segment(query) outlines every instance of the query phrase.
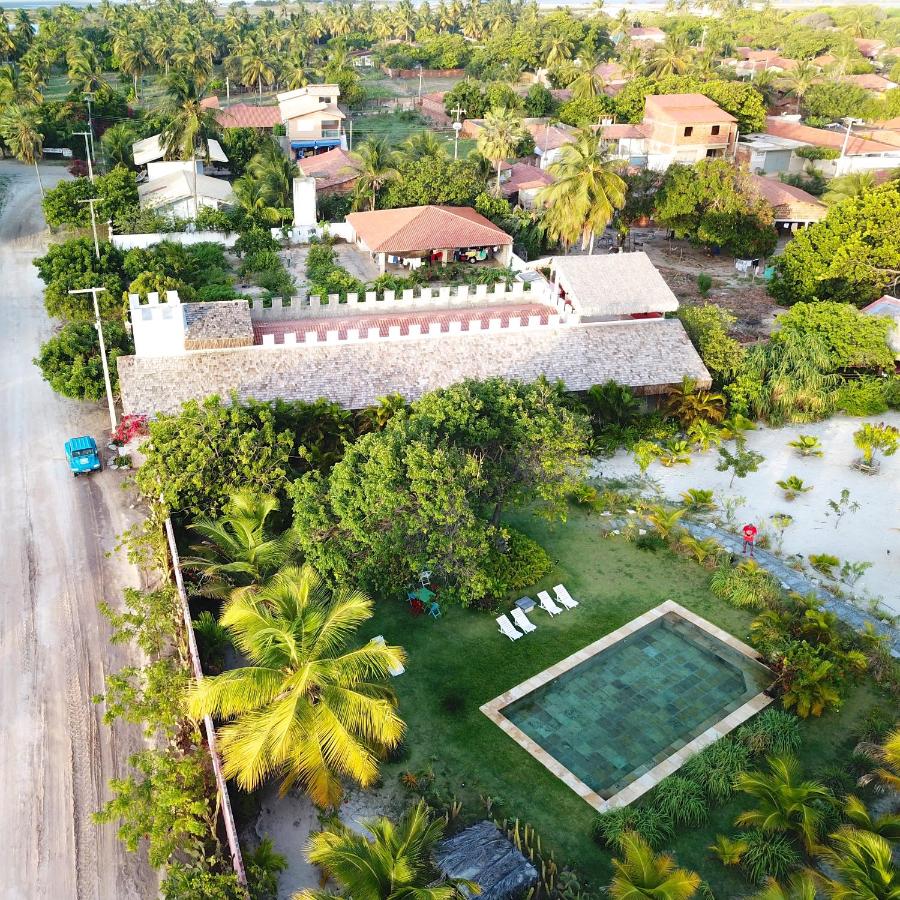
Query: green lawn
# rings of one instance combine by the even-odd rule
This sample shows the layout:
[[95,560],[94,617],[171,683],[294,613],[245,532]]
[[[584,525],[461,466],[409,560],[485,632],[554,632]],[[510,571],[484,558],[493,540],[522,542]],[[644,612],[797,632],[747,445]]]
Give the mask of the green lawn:
[[[412,618],[402,597],[380,602],[371,628],[408,650],[407,673],[393,682],[408,729],[409,758],[384,767],[384,779],[397,779],[405,772],[434,771],[434,787],[444,796],[454,796],[463,803],[462,819],[470,822],[485,816],[480,796],[495,797],[494,816],[517,817],[534,825],[545,846],[553,847],[558,862],[569,865],[594,886],[609,882],[609,855],[590,840],[589,830],[595,811],[503,733],[479,711],[478,706],[669,598],[744,639],[752,616],[726,606],[706,591],[707,573],[694,564],[664,552],[650,553],[619,539],[600,538],[597,519],[573,509],[568,522],[551,524],[523,514],[509,521],[541,542],[554,560],[554,568],[544,582],[522,593],[531,593],[563,581],[581,606],[553,619],[539,611],[531,615],[539,630],[514,643],[499,635],[492,615],[450,608],[438,622],[427,617]],[[878,699],[867,686],[856,689],[840,715],[804,723],[803,758],[810,769],[821,767],[848,750],[855,725]],[[716,809],[708,827],[680,834],[673,848],[682,864],[698,869],[720,897],[733,897],[748,890],[746,883],[710,859],[705,849],[717,832],[728,831],[736,805]]]

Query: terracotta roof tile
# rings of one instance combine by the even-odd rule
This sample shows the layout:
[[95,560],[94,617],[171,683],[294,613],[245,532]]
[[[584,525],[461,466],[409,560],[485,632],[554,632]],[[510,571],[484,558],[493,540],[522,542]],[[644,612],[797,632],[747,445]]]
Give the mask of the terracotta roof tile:
[[255,106],[243,103],[239,103],[230,107],[221,109],[217,117],[219,124],[225,128],[249,127],[254,128],[271,128],[282,122],[279,107],[275,106]]
[[512,237],[471,208],[431,205],[427,206],[351,213],[346,219],[371,251],[393,253],[430,251],[436,249],[455,249],[481,246],[512,245]]
[[[766,117],[766,133],[777,136],[800,141],[815,146],[829,147],[840,150],[844,145],[845,134],[809,126],[777,117]],[[896,152],[897,148],[887,144],[852,136],[847,144],[846,151],[847,155],[857,155],[871,153]]]
[[516,162],[509,168],[510,176],[506,181],[501,182],[501,193],[505,196],[509,196],[523,189],[541,187],[551,183],[553,179],[549,173],[535,166],[526,163]]
[[359,169],[359,165],[354,159],[351,154],[341,148],[337,147],[320,154],[304,158],[297,163],[304,175],[315,177],[317,190],[324,190],[354,180],[357,176]]
[[700,93],[684,93],[685,94],[650,95],[646,96],[644,118],[661,118],[680,123],[736,122],[736,118],[724,111],[713,101]]

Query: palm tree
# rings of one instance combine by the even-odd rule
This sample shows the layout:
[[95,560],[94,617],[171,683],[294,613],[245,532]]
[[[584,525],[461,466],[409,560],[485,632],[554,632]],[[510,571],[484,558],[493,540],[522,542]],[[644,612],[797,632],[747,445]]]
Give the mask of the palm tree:
[[392,151],[384,138],[368,140],[358,145],[357,150],[351,155],[358,173],[355,191],[354,208],[358,208],[367,199],[371,210],[375,210],[378,191],[400,177],[396,167],[396,154]]
[[446,147],[432,131],[420,131],[411,135],[400,145],[399,152],[405,163],[413,163],[428,158],[444,159],[447,155]]
[[34,165],[42,198],[45,196],[38,163],[42,153],[44,136],[39,130],[41,123],[40,113],[37,107],[15,103],[7,105],[0,115],[0,133],[13,155],[22,162]]
[[816,781],[799,781],[799,764],[795,757],[781,756],[768,759],[768,772],[752,771],[739,774],[735,780],[735,788],[757,800],[757,808],[740,813],[734,821],[739,826],[758,828],[764,831],[798,831],[808,849],[814,846],[823,820],[822,804],[833,803],[833,798],[827,788]]
[[170,76],[167,83],[169,95],[164,105],[164,112],[169,118],[169,123],[162,129],[161,138],[166,157],[187,160],[200,156],[208,158],[209,153],[208,140],[220,132],[215,110],[202,106],[203,93],[200,82],[188,75],[178,72]]
[[697,873],[677,868],[673,857],[662,854],[656,855],[647,842],[635,832],[626,832],[620,839],[619,845],[624,855],[624,859],[612,859],[614,874],[608,890],[613,900],[637,900],[642,897],[654,900],[688,900],[696,894],[701,880]]
[[568,86],[572,91],[573,99],[594,99],[604,93],[604,80],[596,72],[596,63],[592,61],[583,66],[581,71]]
[[[480,890],[473,883],[442,878],[431,860],[432,849],[443,835],[444,821],[430,819],[425,803],[421,800],[409,810],[396,825],[384,817],[363,823],[364,833],[360,834],[342,825],[312,835],[307,848],[308,859],[336,881],[345,896],[360,900],[452,900],[460,896],[460,889],[465,887],[474,894]],[[293,895],[292,900],[324,900],[335,895],[323,891],[305,890]]]
[[878,767],[871,772],[864,775],[859,781],[860,786],[874,784],[877,790],[886,791],[900,791],[900,728],[896,728],[889,733],[882,744],[863,742],[857,745],[855,753],[865,756],[877,763]]
[[191,546],[193,554],[182,559],[183,567],[200,571],[205,579],[203,594],[226,598],[234,588],[262,583],[276,574],[292,557],[296,550],[295,536],[290,530],[276,536],[269,521],[279,508],[278,500],[271,495],[257,494],[250,490],[243,490],[232,496],[219,519],[204,518],[193,523],[189,528],[203,538],[202,543]]
[[11,64],[0,65],[0,104],[4,105],[14,103],[36,104],[41,101],[41,93],[36,82],[25,75],[22,71],[18,70]]
[[560,31],[551,31],[546,35],[542,46],[542,50],[545,56],[545,67],[550,70],[560,63],[572,58],[573,45],[570,37],[566,34]]
[[821,847],[818,853],[834,872],[836,878],[818,875],[817,879],[827,896],[839,900],[896,900],[900,895],[900,872],[893,864],[891,846],[888,841],[878,835],[850,828],[843,828],[831,836],[832,846]]
[[872,172],[859,172],[838,177],[829,182],[829,187],[821,198],[827,205],[831,206],[849,199],[855,199],[875,188],[875,179]]
[[297,173],[296,164],[283,154],[275,143],[270,141],[261,151],[253,156],[249,162],[245,174],[234,183],[235,195],[247,212],[258,217],[268,224],[277,224],[292,216],[292,200],[293,180]]
[[598,136],[586,129],[579,133],[574,142],[566,144],[560,149],[559,157],[547,168],[554,181],[540,190],[537,196],[538,202],[545,207],[544,225],[550,235],[568,245],[581,238],[582,248],[592,252],[596,233],[602,233],[612,218],[615,210],[624,207],[626,184],[604,155]]
[[784,887],[772,878],[768,878],[763,889],[752,896],[749,900],[816,900],[816,888],[814,879],[810,873],[801,872],[791,876]]
[[647,66],[647,74],[658,77],[662,77],[685,74],[691,66],[693,51],[684,36],[680,35],[668,34],[663,45],[654,51]]
[[514,154],[517,146],[526,134],[521,118],[515,111],[507,108],[499,108],[488,111],[477,139],[477,146],[482,155],[493,162],[496,167],[496,192],[500,193],[500,177],[502,164]]
[[844,799],[844,817],[857,829],[877,834],[889,841],[894,842],[900,841],[900,814],[887,813],[874,819],[865,804],[856,796],[850,795]]
[[798,64],[790,73],[788,77],[789,93],[793,95],[797,101],[796,112],[800,113],[803,98],[810,88],[820,77],[815,67],[807,60],[802,60]]
[[249,86],[256,85],[258,89],[258,93],[261,98],[263,82],[270,84],[275,79],[275,69],[269,61],[269,54],[258,39],[252,38],[243,45],[240,57],[241,77],[242,83]]
[[226,777],[235,778],[242,789],[253,790],[273,775],[283,776],[282,794],[298,783],[318,806],[335,806],[342,796],[342,779],[350,779],[368,788],[377,776],[379,755],[399,743],[404,730],[392,691],[381,682],[405,660],[401,648],[371,641],[358,648],[344,650],[359,626],[372,617],[373,603],[360,592],[341,589],[331,595],[310,566],[285,569],[260,588],[240,590],[226,603],[220,622],[231,631],[235,645],[250,664],[195,683],[187,701],[191,716],[213,715],[228,722],[218,730]]
[[111,166],[121,165],[127,168],[133,167],[133,145],[139,136],[132,124],[126,121],[117,123],[106,130],[101,137],[101,143],[104,155]]

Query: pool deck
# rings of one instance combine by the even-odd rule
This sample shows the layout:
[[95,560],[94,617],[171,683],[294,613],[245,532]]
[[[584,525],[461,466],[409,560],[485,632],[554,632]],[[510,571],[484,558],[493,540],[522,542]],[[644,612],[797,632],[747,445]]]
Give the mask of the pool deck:
[[671,600],[668,600],[483,705],[481,711],[522,747],[599,812],[626,806],[650,790],[684,764],[689,758],[727,734],[770,704],[773,700],[764,693],[758,694],[608,799],[602,797],[502,714],[502,710],[510,704],[669,613],[674,613],[746,657],[758,662],[758,654],[753,648]]

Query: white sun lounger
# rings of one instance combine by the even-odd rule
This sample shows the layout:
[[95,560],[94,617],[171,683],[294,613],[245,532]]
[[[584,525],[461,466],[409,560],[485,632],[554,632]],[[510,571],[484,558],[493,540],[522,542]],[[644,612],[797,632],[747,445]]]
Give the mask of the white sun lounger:
[[513,625],[505,613],[496,618],[499,627],[499,631],[510,639],[514,641],[520,638],[522,635]]
[[[388,669],[389,673],[394,677],[404,674],[405,668],[401,663],[396,666]],[[381,634],[371,639],[372,644],[386,645],[385,639]]]
[[561,584],[554,587],[554,591],[556,595],[556,598],[565,608],[572,609],[578,606],[578,602],[573,599],[565,587]]
[[557,605],[546,591],[540,591],[538,594],[541,608],[548,612],[552,616],[560,614],[563,610],[560,606]]
[[529,633],[535,631],[536,627],[528,618],[524,611],[517,607],[514,607],[510,613],[517,626],[525,633]]

